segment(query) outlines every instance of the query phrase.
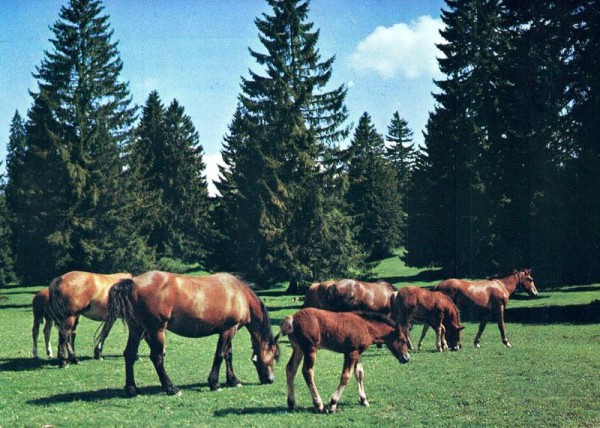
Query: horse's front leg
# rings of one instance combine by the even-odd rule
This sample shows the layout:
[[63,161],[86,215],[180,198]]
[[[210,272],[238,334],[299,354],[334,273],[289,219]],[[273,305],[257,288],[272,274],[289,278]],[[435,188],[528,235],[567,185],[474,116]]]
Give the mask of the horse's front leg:
[[215,391],[220,389],[221,387],[219,383],[219,373],[222,362],[225,357],[228,346],[228,341],[230,340],[230,336],[226,332],[222,332],[219,336],[211,370],[209,374],[208,381],[211,391]]
[[164,365],[165,334],[165,327],[163,326],[160,328],[151,332],[146,332],[145,338],[150,348],[150,358],[154,365],[163,389],[168,395],[181,395],[181,391],[176,387],[173,384],[166,372]]
[[128,323],[128,328],[129,332],[127,344],[123,354],[125,362],[126,381],[125,388],[125,392],[127,396],[132,397],[136,396],[139,392],[134,380],[134,364],[137,359],[138,351],[143,332],[140,327],[132,323]]
[[504,318],[504,305],[502,305],[498,308],[497,313],[498,325],[500,332],[502,340],[502,341],[506,347],[511,348],[511,345],[507,337],[506,330],[506,328]]
[[102,353],[104,342],[106,339],[111,329],[114,324],[114,321],[113,321],[109,323],[105,323],[105,325],[102,329],[100,338],[98,340],[96,345],[94,349],[94,359],[101,360],[103,359],[103,355]]
[[430,326],[426,323],[424,323],[422,331],[421,336],[419,340],[417,348],[420,351],[422,349],[422,345],[425,337],[429,327]]
[[288,394],[287,401],[288,409],[293,411],[296,407],[295,394],[294,381],[299,365],[303,358],[303,353],[301,349],[290,340],[293,350],[292,355],[286,367],[286,375]]
[[359,400],[360,404],[366,407],[369,406],[364,385],[364,370],[361,356],[357,361],[354,368],[355,376],[357,381],[359,396]]
[[[45,344],[47,355],[50,358],[54,357],[53,356],[53,352],[51,342],[51,332],[53,325],[53,321],[50,318],[46,319],[46,324],[43,331],[44,332],[44,336]],[[37,339],[36,337],[36,341],[37,343]]]
[[317,412],[322,413],[326,410],[324,406],[314,381],[314,367],[316,360],[316,348],[312,348],[309,352],[304,351],[304,360],[302,372],[306,383],[309,389],[313,402],[313,404]]
[[335,412],[340,399],[347,384],[352,374],[352,370],[353,370],[358,360],[359,356],[358,351],[353,351],[347,354],[344,354],[344,363],[339,385],[337,389],[330,398],[329,403],[328,410],[331,412]]

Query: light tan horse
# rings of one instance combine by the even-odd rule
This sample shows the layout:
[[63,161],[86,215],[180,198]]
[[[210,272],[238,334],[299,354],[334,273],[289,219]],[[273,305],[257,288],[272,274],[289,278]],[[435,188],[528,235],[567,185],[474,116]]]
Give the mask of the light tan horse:
[[150,348],[150,357],[154,365],[163,389],[169,395],[179,395],[181,390],[174,386],[167,374],[164,365],[165,334],[167,330],[182,336],[196,338],[217,334],[219,338],[212,367],[208,379],[211,390],[219,389],[219,369],[224,358],[226,365],[226,377],[228,386],[241,386],[233,371],[232,360],[232,338],[240,328],[247,327],[250,334],[254,354],[252,359],[262,384],[274,382],[273,366],[279,355],[279,348],[276,339],[272,336],[269,314],[264,304],[246,283],[232,275],[224,273],[201,277],[188,276],[156,271],[151,271],[137,277],[120,281],[110,292],[108,327],[117,317],[121,317],[128,323],[129,333],[127,345],[124,352],[126,379],[125,391],[128,396],[138,395],[133,368],[141,339],[145,339]]
[[[290,343],[293,349],[293,353],[286,367],[288,394],[287,404],[290,411],[296,408],[294,381],[300,363],[304,360],[302,372],[312,397],[313,404],[317,412],[335,411],[353,370],[357,379],[360,403],[364,406],[369,406],[364,387],[364,371],[361,359],[362,353],[373,343],[385,344],[400,363],[407,363],[410,358],[408,351],[406,338],[402,330],[397,327],[395,323],[385,316],[377,313],[335,312],[313,308],[305,308],[283,319],[281,326],[281,334],[289,336]],[[328,409],[324,406],[314,381],[314,368],[317,350],[322,348],[344,354],[344,361],[340,384],[329,400]]]
[[439,283],[434,289],[448,295],[463,313],[472,310],[480,320],[479,329],[474,341],[475,347],[479,348],[482,334],[489,320],[495,318],[497,321],[503,343],[508,347],[512,347],[506,335],[506,328],[504,318],[504,313],[510,297],[519,286],[523,287],[529,295],[534,296],[538,295],[530,269],[515,271],[510,274],[479,281],[469,281],[457,279],[448,279]]
[[[130,273],[100,274],[78,271],[72,271],[54,279],[49,286],[50,295],[48,305],[48,313],[58,328],[59,334],[58,363],[60,367],[66,367],[70,361],[75,364],[79,362],[74,350],[74,345],[76,334],[76,329],[81,315],[96,321],[105,321],[108,313],[108,296],[110,288],[119,280],[132,277]],[[104,340],[111,328],[107,328],[100,341],[97,341],[94,351],[94,359],[102,359],[102,349]],[[68,352],[68,359],[64,356]]]

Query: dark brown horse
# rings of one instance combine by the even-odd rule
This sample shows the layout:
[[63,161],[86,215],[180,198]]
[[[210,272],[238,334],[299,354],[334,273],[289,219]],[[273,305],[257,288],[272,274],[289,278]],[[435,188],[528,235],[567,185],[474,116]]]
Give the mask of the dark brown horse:
[[[357,380],[360,403],[365,406],[369,405],[364,388],[364,371],[361,359],[362,353],[373,343],[386,344],[394,356],[402,363],[407,363],[409,359],[406,337],[393,321],[382,315],[374,313],[334,312],[313,308],[305,308],[284,319],[281,324],[281,334],[289,336],[293,353],[286,367],[288,394],[288,409],[295,409],[294,379],[301,361],[304,359],[302,372],[312,397],[314,406],[318,412],[335,411],[344,389],[347,384],[353,369]],[[324,406],[314,381],[314,368],[317,350],[321,348],[344,354],[344,361],[340,384],[330,399],[328,409]]]
[[254,352],[253,359],[261,383],[272,383],[274,379],[273,365],[279,356],[279,347],[272,333],[268,311],[262,302],[246,283],[232,275],[223,273],[202,277],[194,277],[156,271],[151,271],[132,279],[120,281],[110,292],[108,325],[118,317],[122,317],[128,324],[129,334],[127,345],[124,352],[126,377],[125,391],[128,396],[138,395],[133,368],[140,342],[143,337],[150,347],[150,357],[154,365],[164,391],[171,395],[180,394],[179,389],[174,386],[167,374],[164,365],[165,334],[167,330],[182,336],[195,338],[218,334],[219,338],[211,372],[208,379],[211,390],[219,389],[219,371],[221,363],[225,358],[227,384],[232,387],[241,385],[234,373],[232,363],[232,338],[241,327],[248,327]]
[[[79,362],[74,350],[76,330],[81,315],[96,321],[105,321],[108,313],[108,296],[110,288],[121,279],[133,277],[128,273],[117,273],[108,275],[77,271],[71,271],[55,279],[50,283],[49,290],[50,294],[47,311],[59,330],[59,338],[58,359],[60,367],[66,367],[69,361],[75,364]],[[101,337],[96,343],[94,354],[94,359],[102,359],[102,351],[103,343],[111,328],[105,328]],[[64,355],[68,352],[68,360]]]
[[53,353],[50,338],[53,322],[46,310],[49,299],[49,289],[45,288],[36,293],[32,301],[33,317],[33,326],[32,331],[33,347],[32,351],[33,357],[38,357],[38,349],[37,345],[40,325],[45,321],[46,323],[43,330],[44,334],[46,353],[49,358],[53,358]]
[[396,290],[392,285],[386,282],[380,282],[372,283],[359,281],[351,279],[344,279],[337,281],[329,281],[312,284],[306,294],[304,302],[304,307],[313,307],[337,312],[356,311],[369,311],[389,314],[390,310],[390,299]]
[[504,312],[510,297],[519,286],[523,287],[530,296],[537,296],[537,291],[530,269],[523,269],[501,277],[478,281],[468,281],[457,279],[448,279],[439,283],[434,289],[442,292],[451,298],[461,311],[471,311],[480,319],[479,329],[474,341],[475,347],[479,348],[481,336],[489,319],[496,318],[503,343],[508,347],[512,347],[507,337],[504,316]]
[[[460,325],[460,319],[458,310],[450,298],[440,292],[430,291],[421,287],[409,286],[398,290],[392,299],[392,316],[404,331],[409,339],[409,345],[412,350],[409,334],[412,322],[421,322],[434,328],[436,332],[436,347],[439,352],[449,348],[456,351],[460,348],[460,332],[464,327]],[[418,349],[421,349],[424,333],[418,343]]]

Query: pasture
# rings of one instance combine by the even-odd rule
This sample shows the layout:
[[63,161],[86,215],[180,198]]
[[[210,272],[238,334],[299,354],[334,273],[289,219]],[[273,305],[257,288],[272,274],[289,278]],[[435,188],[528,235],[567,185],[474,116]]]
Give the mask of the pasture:
[[[400,365],[387,349],[369,348],[363,356],[366,392],[371,406],[365,409],[358,402],[356,379],[351,379],[335,414],[321,415],[314,412],[309,392],[300,373],[296,378],[297,411],[288,412],[286,402],[285,366],[292,351],[286,337],[281,340],[282,357],[276,369],[276,379],[272,385],[260,385],[251,358],[252,350],[247,330],[240,331],[233,340],[233,361],[237,375],[245,386],[210,392],[207,380],[216,344],[216,336],[200,339],[188,339],[167,333],[166,367],[173,381],[183,392],[181,397],[167,396],[162,391],[145,343],[140,346],[140,359],[135,366],[137,383],[142,395],[132,399],[125,398],[123,388],[125,380],[122,354],[128,333],[119,321],[104,344],[105,361],[93,361],[93,337],[99,324],[82,317],[75,346],[82,363],[61,369],[44,355],[40,334],[40,359],[31,358],[32,297],[42,286],[0,288],[0,317],[0,426],[232,426],[361,426],[365,425],[450,426],[600,426],[600,327],[597,307],[589,304],[600,297],[600,285],[558,287],[548,290],[538,285],[540,296],[532,301],[522,293],[510,300],[506,316],[508,333],[513,349],[504,348],[496,324],[489,323],[478,350],[472,345],[478,324],[464,321],[463,348],[458,352],[435,353],[435,337],[430,330],[422,352],[413,351],[409,364]],[[427,285],[437,283],[436,272],[404,268],[397,257],[382,261],[375,273],[400,287],[409,284]],[[315,380],[323,399],[327,400],[338,385],[343,361],[342,355],[321,349],[315,367]],[[258,293],[269,308],[275,334],[283,317],[295,312],[303,303],[296,297],[283,295],[281,289]],[[52,344],[56,353],[57,335],[53,329]],[[417,324],[412,338],[421,331]]]

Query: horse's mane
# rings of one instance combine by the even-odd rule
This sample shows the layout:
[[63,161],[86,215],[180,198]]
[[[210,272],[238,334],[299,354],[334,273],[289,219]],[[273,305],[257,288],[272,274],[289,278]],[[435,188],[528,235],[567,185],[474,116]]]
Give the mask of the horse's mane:
[[256,332],[259,334],[262,339],[273,343],[274,339],[271,328],[271,322],[268,310],[267,309],[263,302],[249,284],[240,278],[236,277],[244,286],[249,292],[252,297],[259,303],[262,313],[262,321],[257,324]]
[[510,272],[498,273],[495,274],[487,277],[486,279],[490,280],[497,279],[502,279],[508,277],[517,273],[523,270],[524,269],[512,269]]

